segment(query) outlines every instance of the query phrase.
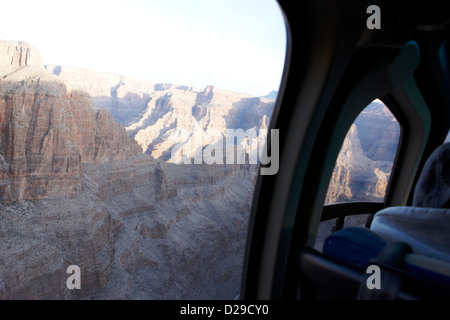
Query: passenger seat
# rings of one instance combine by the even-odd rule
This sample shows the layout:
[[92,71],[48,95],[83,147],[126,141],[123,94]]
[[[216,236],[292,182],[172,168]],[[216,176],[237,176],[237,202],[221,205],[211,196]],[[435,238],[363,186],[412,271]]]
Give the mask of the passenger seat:
[[412,207],[390,207],[382,210],[375,214],[370,229],[382,237],[388,242],[401,241],[408,243],[411,246],[414,253],[421,254],[440,260],[450,262],[450,143],[445,143],[434,151],[425,164],[424,168],[415,188]]
[[424,297],[441,297],[450,298],[450,143],[445,143],[434,151],[426,163],[414,191],[413,200],[413,206],[402,206],[386,208],[376,213],[371,224],[370,229],[354,227],[344,228],[330,235],[324,242],[323,254],[333,260],[343,264],[364,271],[370,264],[379,264],[385,274],[384,291],[368,290],[365,283],[361,283],[358,298],[365,299],[375,298],[382,299],[394,299],[399,291],[402,282],[409,281],[409,286],[405,290],[413,289],[412,298],[419,292],[425,292]]

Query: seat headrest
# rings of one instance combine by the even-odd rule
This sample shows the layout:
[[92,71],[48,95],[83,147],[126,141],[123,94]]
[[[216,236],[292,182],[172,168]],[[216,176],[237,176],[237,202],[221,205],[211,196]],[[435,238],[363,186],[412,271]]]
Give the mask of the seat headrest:
[[450,208],[450,143],[444,143],[433,152],[425,164],[414,191],[413,202],[413,206],[419,207],[438,208]]

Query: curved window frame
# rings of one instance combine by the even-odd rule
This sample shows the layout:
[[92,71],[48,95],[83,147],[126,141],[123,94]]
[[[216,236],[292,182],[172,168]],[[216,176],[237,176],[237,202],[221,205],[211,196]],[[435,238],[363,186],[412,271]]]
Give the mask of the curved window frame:
[[[383,197],[381,197],[379,201],[368,201],[370,200],[365,201],[356,199],[357,200],[352,200],[336,202],[331,202],[327,203],[325,200],[324,206],[326,207],[331,206],[335,206],[342,203],[374,203],[372,202],[379,203],[385,203],[386,197],[388,193],[389,186],[391,178],[391,174],[393,170],[396,160],[398,153],[399,148],[401,141],[401,139],[403,128],[402,124],[398,120],[388,103],[384,102],[388,99],[382,98],[378,98],[371,102],[372,103],[377,100],[381,102],[384,106],[394,118],[398,127],[399,133],[398,138],[396,142],[395,151],[392,157],[392,164],[391,168],[389,172],[389,179]],[[356,124],[358,119],[370,105],[370,103],[360,112],[351,125]],[[350,127],[341,146],[341,149],[336,160],[336,164],[337,163],[342,152],[342,147],[347,140]],[[384,128],[380,127],[376,129],[380,131]],[[360,128],[358,128],[358,136],[360,133]],[[327,190],[327,198],[328,196],[330,190]],[[331,185],[331,181],[330,179],[329,188]],[[359,138],[362,144],[360,135]],[[333,173],[334,175],[334,168]]]
[[[401,127],[400,139],[384,201],[384,203],[374,205],[370,202],[360,202],[340,204],[325,206],[317,207],[308,229],[308,245],[314,248],[320,223],[320,222],[342,216],[361,214],[374,214],[385,206],[406,205],[414,182],[413,176],[417,172],[425,147],[431,127],[431,119],[429,110],[412,76],[414,71],[420,60],[417,44],[412,41],[407,43],[394,61],[387,68],[373,71],[360,80],[350,93],[342,107],[332,134],[323,168],[320,191],[316,199],[325,199],[328,187],[341,146],[350,127],[358,116],[371,101],[379,99],[385,104],[397,119]],[[373,87],[372,83],[382,83],[386,86]],[[342,219],[336,223],[338,228],[344,224]],[[396,170],[399,166],[403,170]],[[347,215],[347,211],[353,213]]]

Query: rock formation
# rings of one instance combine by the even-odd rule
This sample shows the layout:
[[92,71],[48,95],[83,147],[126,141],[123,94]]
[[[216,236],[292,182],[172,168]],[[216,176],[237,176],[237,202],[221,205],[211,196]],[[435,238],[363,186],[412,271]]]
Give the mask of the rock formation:
[[0,77],[5,77],[5,76],[22,68],[29,67],[34,67],[40,69],[44,66],[40,55],[38,51],[30,44],[26,42],[20,41],[6,41],[2,40],[0,43]]
[[376,100],[365,108],[355,121],[355,124],[358,128],[358,133],[361,143],[361,145],[368,158],[375,160],[393,162],[399,141],[400,132],[400,128],[399,124],[392,113],[383,105],[381,101]]
[[[46,66],[46,70],[62,79],[72,87],[82,88],[92,95],[94,108],[107,108],[116,121],[124,125],[130,136],[134,138],[141,147],[143,152],[149,154],[154,158],[166,161],[170,161],[172,150],[175,146],[194,144],[191,137],[197,130],[202,132],[204,139],[202,146],[215,142],[214,133],[220,133],[225,137],[226,129],[241,129],[245,131],[251,128],[255,129],[259,134],[259,129],[267,129],[268,120],[272,112],[274,104],[273,93],[270,98],[256,97],[240,93],[218,89],[213,86],[208,86],[203,89],[170,84],[154,83],[106,73],[98,73],[82,69],[57,66]],[[193,158],[196,150],[192,147],[189,156]]]
[[[134,159],[96,164],[83,164],[83,186],[81,194],[74,198],[68,198],[22,201],[0,206],[0,299],[232,299],[239,293],[239,289],[251,199],[254,185],[255,169],[250,167],[216,166],[184,166],[155,161],[148,157],[138,157]],[[78,265],[81,270],[81,290],[67,290],[66,283],[68,276],[66,270],[69,265]]]
[[348,132],[340,151],[330,183],[325,204],[353,201],[383,201],[396,152],[399,141],[400,128],[394,117],[382,103],[376,101],[368,106],[358,117]]
[[59,66],[45,65],[46,71],[57,76],[61,80],[70,88],[78,88],[88,93],[92,97],[94,109],[99,109],[106,108],[114,119],[118,122],[126,126],[130,124],[146,107],[150,99],[149,94],[155,90],[155,84],[151,82],[135,79],[120,75],[102,72],[97,72],[85,69],[63,66]]
[[[78,90],[68,91],[64,83],[44,71],[42,65],[38,65],[40,58],[33,48],[19,41],[15,47],[11,42],[1,43],[2,48],[6,47],[12,61],[11,65],[7,65],[0,71],[3,76],[0,80],[0,130],[2,134],[0,145],[0,202],[6,203],[23,199],[40,199],[50,197],[61,197],[74,196],[81,190],[81,177],[82,163],[111,161],[129,158],[141,153],[139,148],[127,135],[123,127],[114,121],[106,110],[92,110],[92,98],[85,92]],[[33,54],[38,56],[33,59]]]
[[[0,89],[0,127],[2,134],[0,145],[0,299],[233,299],[239,292],[240,280],[250,206],[256,174],[256,166],[240,165],[183,166],[167,163],[142,154],[142,149],[127,133],[124,127],[114,121],[106,110],[92,108],[92,97],[80,87],[67,83],[61,78],[64,70],[44,70],[39,61],[31,63],[36,50],[22,43],[0,42],[0,48],[7,48],[0,55],[13,53],[3,60],[8,62],[1,72]],[[69,276],[66,271],[69,265],[79,265],[81,272],[81,290],[69,290],[65,284]],[[129,83],[125,77],[113,85],[109,92],[111,99],[122,99],[121,90]],[[152,86],[163,98],[173,86]],[[171,108],[170,102],[162,99],[157,108]]]

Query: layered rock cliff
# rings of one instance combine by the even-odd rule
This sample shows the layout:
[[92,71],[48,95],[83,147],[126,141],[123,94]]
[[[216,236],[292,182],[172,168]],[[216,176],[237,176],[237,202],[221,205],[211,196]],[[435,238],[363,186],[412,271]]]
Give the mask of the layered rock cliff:
[[[0,299],[233,299],[239,292],[240,280],[251,199],[255,178],[255,169],[247,166],[181,166],[155,161],[148,157],[139,157],[134,159],[83,165],[83,191],[75,198],[22,201],[0,206]],[[65,286],[68,275],[65,271],[69,265],[78,265],[81,270],[81,290],[70,290]]]
[[97,72],[80,68],[61,66],[45,65],[46,71],[56,76],[71,88],[78,88],[90,94],[92,98],[94,108],[99,109],[106,108],[116,121],[126,126],[130,124],[146,107],[150,99],[149,94],[155,90],[155,84],[148,81],[134,79],[126,76],[102,72]]
[[35,67],[39,69],[43,69],[43,64],[42,59],[39,52],[30,44],[26,42],[20,41],[12,41],[0,40],[0,77],[3,77],[22,68],[29,67]]
[[[102,181],[93,187],[104,200],[103,205],[120,224],[120,232],[115,233],[115,253],[109,282],[92,297],[98,298],[141,299],[233,299],[239,292],[241,270],[243,261],[248,223],[248,217],[255,178],[255,168],[222,165],[210,166],[185,166],[156,161],[150,159],[145,160],[145,165],[138,163],[112,167],[107,164],[99,166],[86,166],[85,178],[94,181]],[[132,184],[131,189],[125,186]]]
[[143,152],[149,154],[154,158],[170,162],[172,151],[175,146],[181,149],[183,145],[191,145],[189,157],[193,158],[196,151],[192,135],[199,131],[203,139],[201,147],[216,142],[219,134],[226,139],[226,129],[240,129],[244,130],[253,129],[258,133],[260,129],[266,129],[274,106],[273,95],[267,98],[250,96],[245,94],[220,89],[213,86],[208,86],[202,89],[178,85],[155,83],[129,78],[125,76],[105,73],[98,73],[82,69],[60,66],[46,66],[47,71],[58,76],[71,86],[81,88],[92,95],[94,108],[108,108],[111,114],[117,121],[125,126],[129,135],[134,138],[141,147]]
[[383,202],[397,148],[399,142],[400,128],[394,117],[382,103],[376,101],[368,106],[358,117],[348,132],[340,151],[332,176],[326,198],[325,204],[353,201],[372,201]]
[[[142,154],[142,149],[127,133],[124,127],[114,121],[106,110],[92,108],[92,97],[79,87],[68,84],[57,75],[58,71],[44,72],[42,66],[28,55],[26,61],[13,59],[14,67],[5,67],[0,83],[0,127],[2,134],[0,147],[0,299],[191,299],[206,298],[231,299],[238,295],[250,206],[256,174],[256,166],[246,165],[184,166],[167,163]],[[69,276],[66,271],[69,265],[78,265],[81,270],[81,290],[69,290],[65,284]],[[117,94],[117,99],[121,98],[120,89],[127,86],[123,83],[109,91]],[[170,86],[160,85],[152,88],[164,95]],[[25,44],[16,43],[13,48],[22,46],[22,52],[35,53],[34,49],[26,51]],[[163,101],[161,107],[170,108],[170,104]]]
[[44,72],[43,67],[37,64],[38,58],[33,59],[34,48],[26,48],[25,44],[18,42],[13,51],[11,42],[3,43],[11,53],[13,63],[0,70],[3,75],[0,81],[0,129],[2,136],[0,143],[0,202],[6,203],[23,199],[40,199],[50,197],[71,197],[80,192],[82,163],[98,163],[129,158],[138,155],[140,151],[136,144],[128,136],[123,127],[114,121],[106,110],[93,110],[91,97],[85,92],[78,90],[68,91],[64,83]]

